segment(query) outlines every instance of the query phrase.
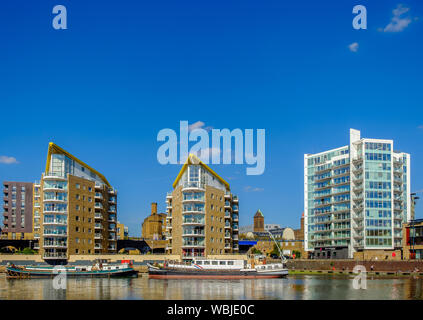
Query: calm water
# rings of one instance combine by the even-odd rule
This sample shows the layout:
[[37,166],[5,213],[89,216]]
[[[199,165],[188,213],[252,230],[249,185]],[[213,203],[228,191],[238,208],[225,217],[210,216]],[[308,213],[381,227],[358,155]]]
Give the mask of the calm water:
[[0,274],[0,300],[11,299],[82,299],[86,300],[105,299],[173,299],[177,300],[186,299],[231,299],[235,300],[250,299],[284,299],[288,300],[315,299],[423,299],[423,279],[401,278],[370,278],[367,282],[367,290],[355,290],[352,286],[353,277],[343,276],[305,275],[293,275],[285,279],[235,280],[226,281],[220,280],[163,280],[149,279],[145,276],[137,278],[125,279],[67,279],[67,290],[54,290],[51,279],[6,279],[5,274]]

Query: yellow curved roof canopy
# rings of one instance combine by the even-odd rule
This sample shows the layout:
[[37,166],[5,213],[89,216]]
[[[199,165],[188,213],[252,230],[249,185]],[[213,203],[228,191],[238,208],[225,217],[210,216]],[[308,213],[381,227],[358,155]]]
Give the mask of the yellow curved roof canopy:
[[188,165],[200,165],[208,171],[214,176],[221,182],[224,184],[228,191],[229,189],[230,191],[230,187],[228,182],[227,182],[222,178],[208,166],[204,163],[196,156],[193,154],[189,154],[189,155],[186,161],[178,175],[175,180],[173,184],[174,189],[185,171],[187,169]]
[[98,177],[100,177],[105,184],[109,187],[111,187],[111,186],[105,177],[100,173],[83,162],[65,150],[58,146],[52,142],[50,142],[49,145],[47,157],[46,167],[45,172],[48,172],[49,170],[51,158],[52,153],[53,154],[62,154],[75,161],[81,165],[82,166],[90,170],[95,173]]

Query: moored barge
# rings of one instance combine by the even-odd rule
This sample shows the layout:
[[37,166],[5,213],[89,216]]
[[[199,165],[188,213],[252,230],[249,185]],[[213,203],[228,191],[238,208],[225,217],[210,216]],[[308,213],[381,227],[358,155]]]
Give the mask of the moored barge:
[[269,278],[280,278],[288,276],[288,271],[283,263],[277,263],[265,264],[254,266],[254,264],[248,264],[243,260],[218,260],[196,259],[189,265],[165,262],[162,266],[156,266],[148,264],[148,270],[149,278],[156,279],[246,279]]
[[31,278],[51,278],[63,273],[68,277],[92,277],[90,278],[99,277],[135,277],[139,274],[133,267],[133,266],[127,263],[119,264],[103,264],[99,263],[92,266],[17,266],[13,264],[6,267],[6,272],[7,278],[14,278],[18,279]]

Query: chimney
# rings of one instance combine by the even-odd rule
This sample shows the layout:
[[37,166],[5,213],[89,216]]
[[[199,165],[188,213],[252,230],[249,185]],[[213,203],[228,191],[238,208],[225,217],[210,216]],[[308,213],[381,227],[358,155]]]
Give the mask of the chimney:
[[151,214],[154,215],[152,214],[157,214],[157,203],[153,202],[151,205]]

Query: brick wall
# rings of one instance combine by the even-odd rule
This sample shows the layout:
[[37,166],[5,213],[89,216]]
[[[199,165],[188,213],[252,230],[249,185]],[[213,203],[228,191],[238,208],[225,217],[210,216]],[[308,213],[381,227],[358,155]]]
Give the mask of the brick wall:
[[331,270],[335,267],[335,270],[347,270],[352,271],[355,265],[363,265],[366,267],[367,271],[371,271],[371,266],[374,266],[373,270],[376,271],[395,272],[399,271],[406,272],[412,272],[417,267],[423,273],[423,261],[391,261],[374,261],[352,260],[300,260],[288,260],[287,265],[288,269],[299,270]]

